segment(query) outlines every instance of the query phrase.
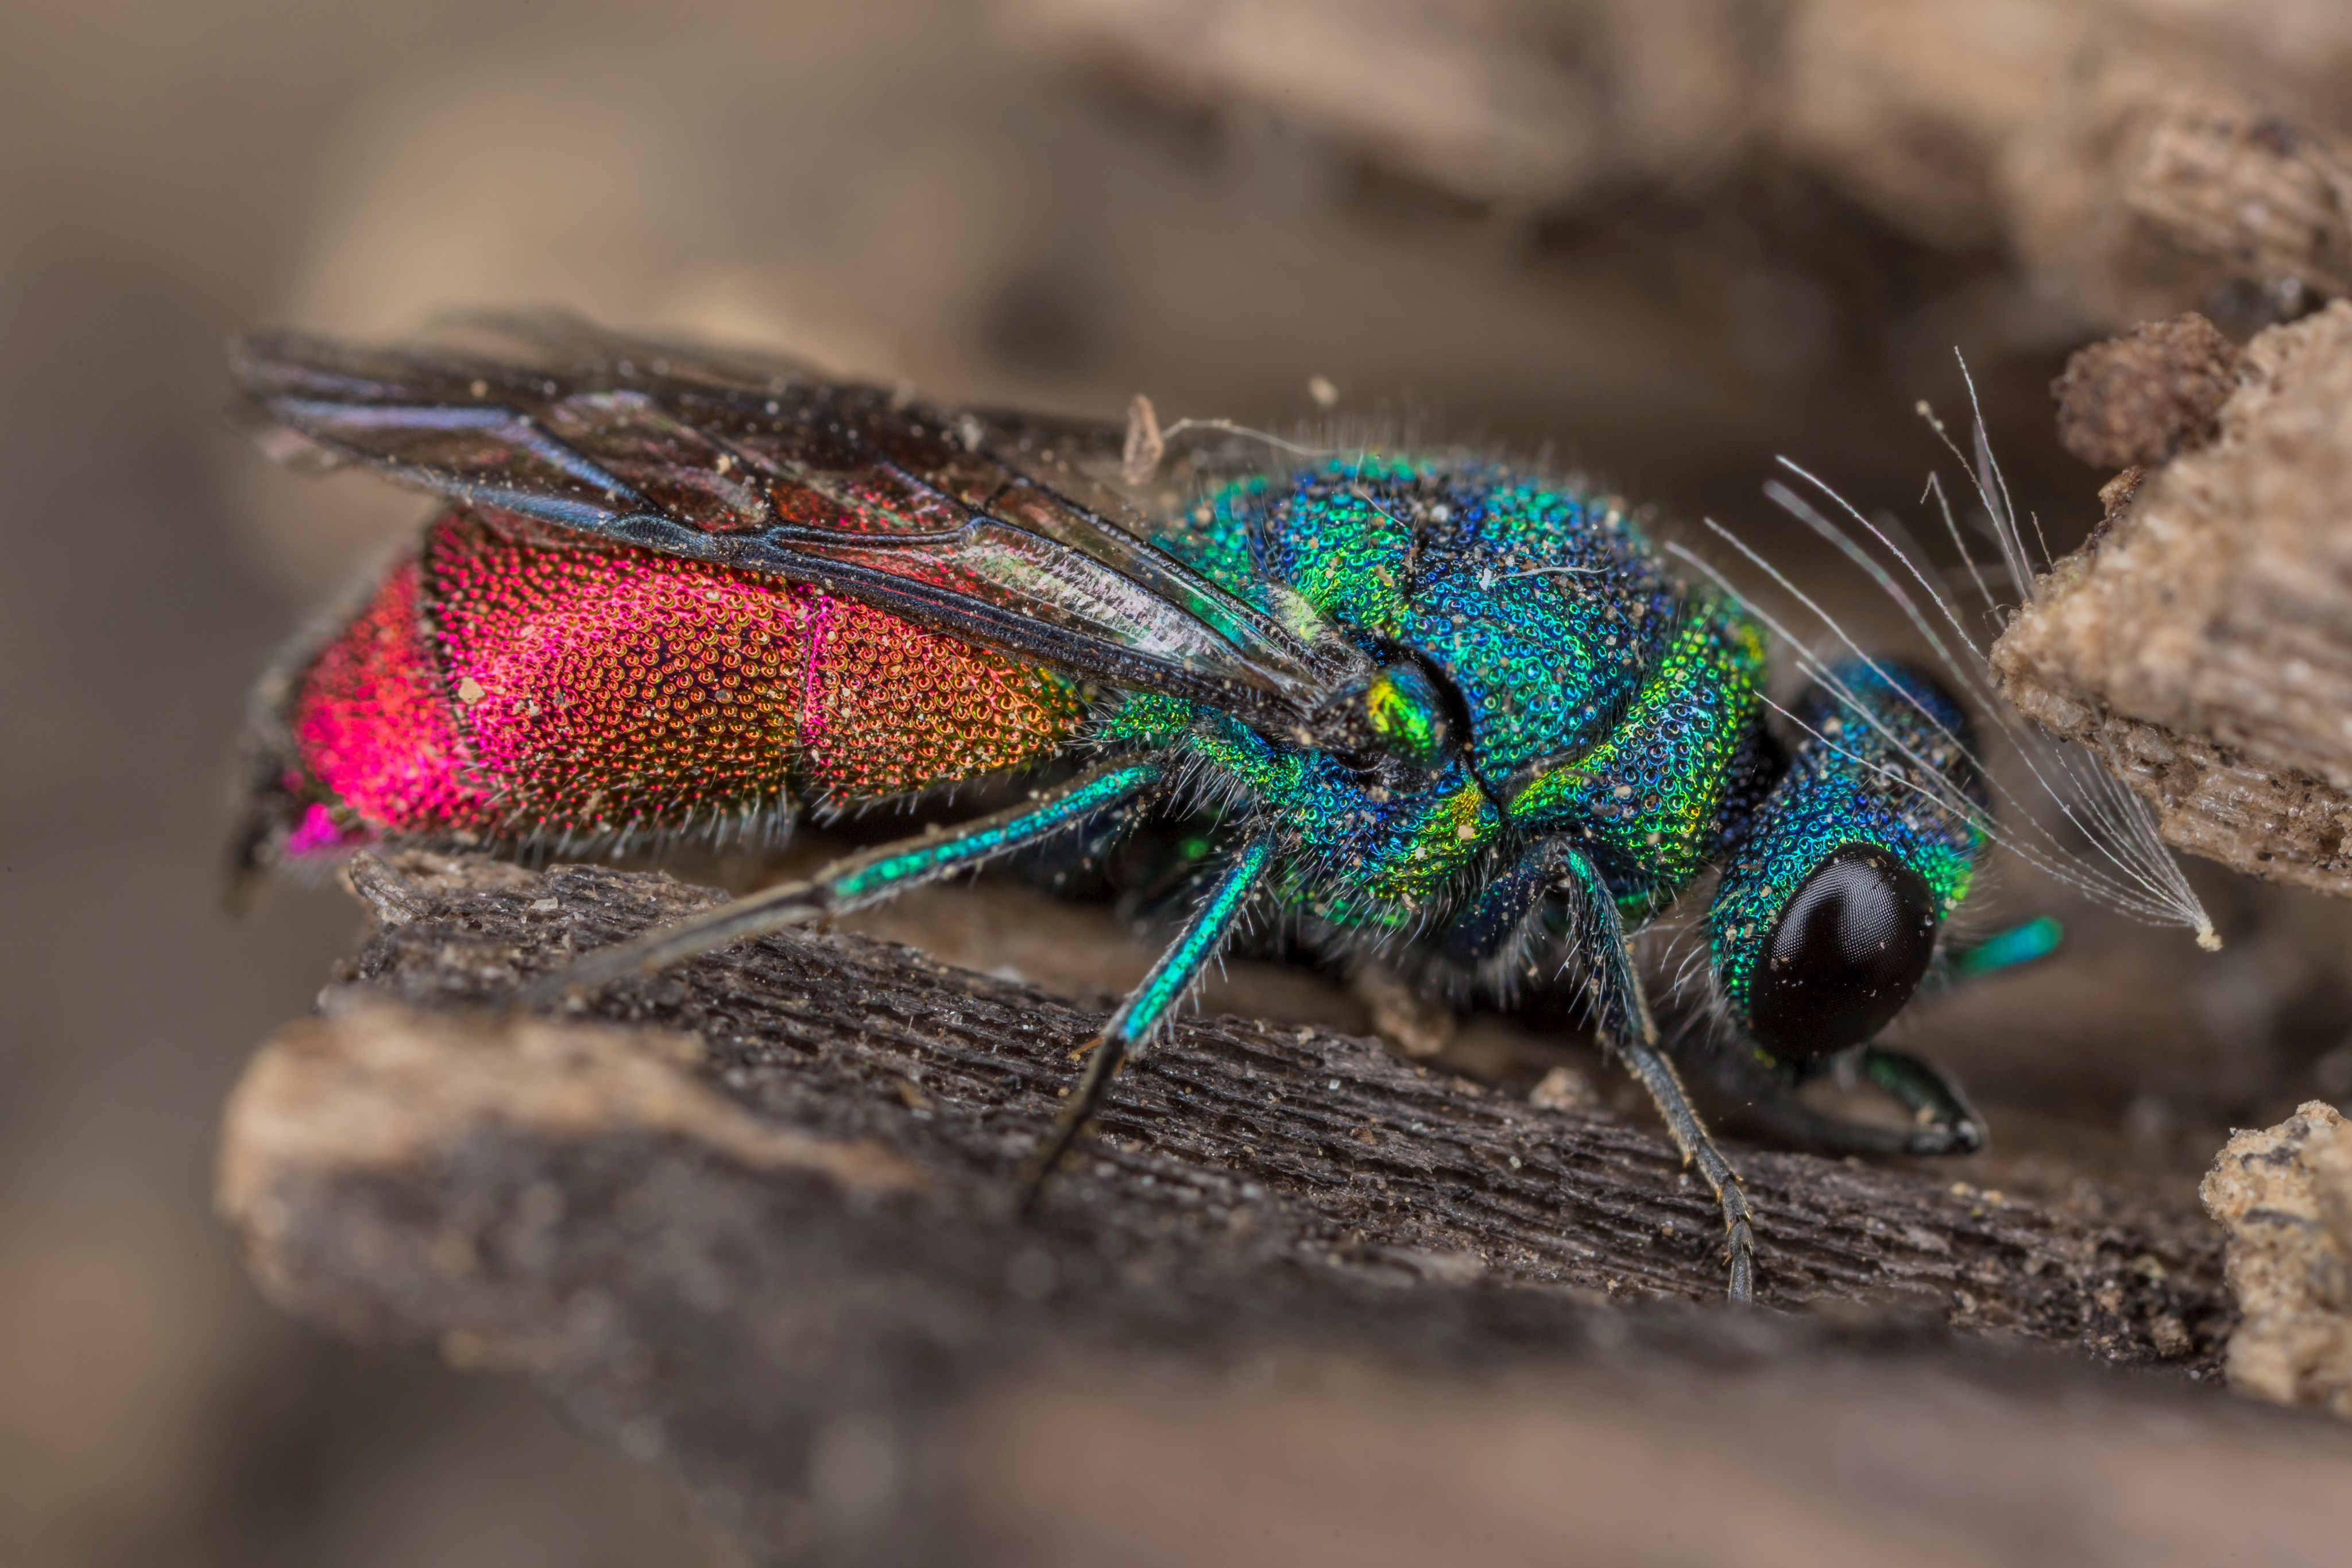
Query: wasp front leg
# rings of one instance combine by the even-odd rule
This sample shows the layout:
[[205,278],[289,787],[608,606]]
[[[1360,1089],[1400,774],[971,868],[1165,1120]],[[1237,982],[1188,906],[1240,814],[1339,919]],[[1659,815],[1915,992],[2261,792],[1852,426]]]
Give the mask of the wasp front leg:
[[[1933,1156],[1977,1153],[1985,1143],[1984,1123],[1955,1080],[1943,1071],[1911,1054],[1873,1045],[1857,1048],[1841,1057],[1792,1068],[1758,1059],[1744,1042],[1733,1041],[1710,1063],[1708,1075],[1721,1092],[1742,1104],[1744,1117],[1757,1131],[1790,1146],[1824,1154]],[[1825,1114],[1804,1103],[1796,1093],[1801,1085],[1837,1067],[1847,1067],[1912,1114],[1910,1126],[1884,1125]]]
[[[1742,1034],[1722,1040],[1708,1063],[1709,1075],[1726,1095],[1739,1102],[1757,1129],[1791,1145],[1823,1153],[1937,1156],[1972,1154],[1984,1148],[1986,1124],[1956,1079],[1946,1069],[1906,1052],[1868,1042],[1825,1057],[1776,1061]],[[2045,958],[2057,947],[2063,932],[2054,918],[2042,916],[1950,950],[1944,963],[1953,983],[1967,983]],[[1825,1114],[1803,1103],[1795,1092],[1804,1084],[1830,1071],[1871,1086],[1896,1103],[1912,1119],[1908,1127],[1867,1124]]]
[[1580,852],[1564,846],[1559,852],[1560,877],[1555,886],[1578,915],[1582,939],[1579,945],[1595,996],[1604,1047],[1620,1056],[1651,1096],[1685,1164],[1696,1167],[1718,1201],[1725,1227],[1729,1301],[1752,1301],[1754,1295],[1754,1231],[1750,1211],[1738,1176],[1716,1146],[1695,1111],[1678,1074],[1658,1048],[1658,1033],[1637,971],[1614,896],[1591,861]]

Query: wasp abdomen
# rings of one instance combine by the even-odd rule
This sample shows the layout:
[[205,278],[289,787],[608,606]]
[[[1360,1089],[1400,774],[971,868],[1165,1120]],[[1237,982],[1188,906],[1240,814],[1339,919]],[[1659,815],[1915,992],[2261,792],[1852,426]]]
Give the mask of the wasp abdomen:
[[1064,677],[800,584],[625,547],[579,543],[518,518],[457,511],[443,517],[296,677],[283,718],[285,852],[295,855],[349,847],[394,834],[562,843],[782,823],[798,800],[872,799],[1035,761],[1067,742],[1084,717],[1083,695]]

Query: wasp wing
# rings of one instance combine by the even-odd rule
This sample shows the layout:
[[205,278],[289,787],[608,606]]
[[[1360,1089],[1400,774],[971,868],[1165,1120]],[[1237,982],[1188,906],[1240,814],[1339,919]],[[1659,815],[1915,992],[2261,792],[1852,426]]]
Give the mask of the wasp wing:
[[453,317],[428,338],[381,349],[289,332],[254,334],[234,345],[231,360],[250,421],[331,462],[356,463],[472,506],[507,509],[579,534],[814,584],[982,643],[1102,681],[1208,701],[1251,722],[1297,728],[1358,672],[1362,656],[1338,640],[1298,635],[1140,538],[1148,501],[1118,477],[1121,431],[1092,423],[951,409],[872,386],[834,382],[784,359],[615,335],[564,314]]

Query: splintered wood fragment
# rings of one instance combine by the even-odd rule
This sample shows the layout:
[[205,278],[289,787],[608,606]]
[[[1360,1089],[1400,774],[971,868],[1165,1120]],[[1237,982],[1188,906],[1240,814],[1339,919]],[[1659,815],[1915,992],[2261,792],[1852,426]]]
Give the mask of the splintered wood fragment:
[[2189,444],[2201,444],[2214,434],[2214,417],[2233,390],[2240,353],[2204,316],[2191,312],[2141,327],[2075,352],[2052,390],[2058,406],[2060,440],[2069,452],[2091,465],[2118,470],[2160,463]]
[[2324,297],[2352,292],[2352,160],[2339,138],[2243,101],[2210,106],[2191,101],[2155,117],[2125,185],[2124,199],[2138,217],[2174,246],[2227,267],[2234,277]]
[[1289,159],[1347,158],[1455,202],[1507,213],[1584,213],[1604,224],[1630,193],[1707,209],[1765,170],[1814,183],[1872,215],[1848,232],[1854,245],[1893,232],[1930,249],[1976,255],[1995,245],[2013,256],[2040,310],[2057,305],[2110,327],[2221,300],[2250,328],[2352,289],[2352,154],[2340,136],[2346,27],[2336,6],[2309,7],[2297,48],[2279,49],[2274,14],[2229,0],[2168,0],[2161,26],[2133,7],[2062,0],[2007,0],[1999,26],[1948,0],[1679,0],[1672,5],[1609,0],[1570,5],[1463,5],[1460,0],[1003,0],[1003,19],[1025,41],[1141,99],[1235,122],[1293,127]]
[[2276,1403],[2314,1406],[2352,1420],[2352,1126],[2332,1105],[2314,1100],[2277,1127],[2236,1133],[2200,1186],[2206,1206],[2229,1230],[2228,1274],[2244,1315],[2230,1342],[2226,1368],[2232,1386]]
[[2093,455],[2141,462],[2182,448],[2115,493],[2109,522],[2084,549],[2056,564],[1992,651],[1992,664],[2008,697],[2052,732],[2094,745],[2123,779],[2152,803],[2169,843],[2259,875],[2352,895],[2352,529],[2344,525],[2352,486],[2352,303],[2258,335],[2231,367],[2227,399],[2204,414],[2221,357],[2192,329],[2135,335],[2071,375],[2073,430]]

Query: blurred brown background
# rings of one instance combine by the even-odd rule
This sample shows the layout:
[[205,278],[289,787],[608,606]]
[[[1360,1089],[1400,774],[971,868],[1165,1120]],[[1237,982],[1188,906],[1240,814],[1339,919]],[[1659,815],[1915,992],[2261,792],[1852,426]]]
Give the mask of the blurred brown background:
[[[0,1560],[22,1564],[637,1564],[705,1561],[665,1480],[572,1435],[519,1389],[327,1344],[261,1307],[207,1209],[211,1137],[221,1096],[253,1043],[305,1006],[357,925],[341,894],[289,889],[241,924],[215,913],[227,760],[249,681],[300,616],[414,517],[406,499],[270,475],[218,425],[222,340],[258,319],[394,331],[445,303],[556,300],[627,324],[748,338],[937,392],[1113,413],[1139,390],[1162,412],[1284,424],[1311,417],[1310,375],[1339,387],[1341,412],[1557,455],[1687,518],[1707,512],[1803,560],[1756,496],[1776,452],[1799,457],[1870,505],[1910,506],[1931,454],[1911,403],[1958,402],[1950,349],[1968,352],[2021,495],[2064,538],[2089,527],[2099,477],[2056,451],[2043,388],[2068,349],[2147,309],[2202,305],[2242,331],[2301,307],[2301,293],[2193,266],[2125,267],[2062,179],[2113,98],[2152,78],[2326,123],[2352,113],[2352,27],[2334,0],[2221,7],[2179,0],[1830,3],[1224,5],[676,0],[666,7],[415,0],[401,5],[0,4]],[[2178,941],[2086,921],[2070,961],[1927,1019],[1918,1039],[1965,1066],[2006,1128],[2066,1120],[2071,1156],[2185,1183],[2234,1120],[2262,1125],[2309,1093],[2352,1096],[2340,916],[2318,901],[2203,876],[2232,949],[2189,972]]]

